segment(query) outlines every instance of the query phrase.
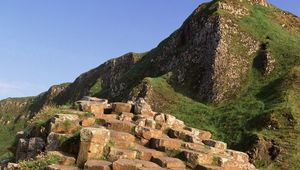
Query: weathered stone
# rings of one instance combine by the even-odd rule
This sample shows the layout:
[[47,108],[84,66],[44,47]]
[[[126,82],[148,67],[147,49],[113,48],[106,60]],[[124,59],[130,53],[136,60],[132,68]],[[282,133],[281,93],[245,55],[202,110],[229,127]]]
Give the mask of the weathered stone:
[[81,141],[80,145],[80,149],[77,160],[77,165],[82,166],[87,160],[92,159],[98,159],[102,156],[104,148],[106,144],[109,140],[110,135],[110,131],[103,127],[101,128],[83,128],[80,133],[80,141]]
[[111,162],[100,160],[89,160],[85,163],[84,170],[111,170],[112,164]]
[[32,138],[31,137],[28,143],[27,158],[34,158],[41,153],[42,153],[45,147],[45,142],[42,138],[36,137]]
[[148,161],[138,160],[133,160],[119,159],[119,160],[114,162],[113,165],[113,170],[137,170],[139,168],[158,168],[160,167],[156,164]]
[[197,170],[222,170],[222,168],[218,166],[208,165],[206,165],[202,164],[204,165],[199,165],[194,169]]
[[153,113],[151,107],[143,98],[139,98],[135,103],[134,108],[134,113],[137,114],[150,115],[150,116],[152,115],[153,117]]
[[158,123],[162,124],[166,122],[166,119],[165,114],[161,113],[157,113],[154,117],[154,120]]
[[20,131],[16,133],[16,138],[18,139],[25,138],[25,134],[24,131]]
[[65,139],[69,138],[73,135],[63,134],[61,134],[52,132],[48,135],[47,140],[46,152],[47,151],[54,151],[59,150],[60,146],[61,148],[62,143]]
[[214,140],[203,140],[203,143],[206,145],[217,148],[222,150],[226,150],[227,148],[227,144],[223,142]]
[[135,142],[135,136],[134,136],[129,133],[123,132],[112,130],[110,130],[110,139],[115,142],[118,141],[124,141],[131,142]]
[[78,115],[66,114],[58,114],[51,118],[50,121],[50,132],[60,133],[65,134],[72,134],[76,132],[79,128],[79,124],[80,120]]
[[27,153],[29,141],[28,139],[19,139],[17,148],[16,153],[16,161],[24,160],[27,159]]
[[144,160],[146,161],[150,161],[152,157],[161,157],[165,156],[165,153],[151,149],[147,148],[143,146],[137,146],[137,149],[136,147],[138,154],[138,159]]
[[82,102],[81,105],[82,109],[84,112],[88,112],[93,113],[97,118],[100,115],[104,114],[104,110],[105,106],[103,103],[97,102],[87,101],[89,102]]
[[183,121],[176,119],[176,117],[172,115],[168,114],[165,114],[165,118],[166,124],[168,124],[170,127],[181,128],[185,127],[185,125]]
[[46,153],[48,154],[46,155],[54,155],[59,157],[62,159],[59,162],[60,165],[71,166],[69,165],[74,165],[76,161],[75,157],[72,157],[74,156],[66,153],[65,153],[57,151],[51,151]]
[[122,149],[115,148],[111,148],[110,151],[109,155],[108,156],[108,160],[113,162],[118,160],[119,159],[136,159],[137,155],[137,151]]
[[91,117],[86,117],[88,118],[84,118],[81,122],[81,126],[84,127],[89,127],[94,125],[96,120],[95,118]]
[[126,112],[122,112],[119,116],[119,120],[126,121],[132,121],[132,119],[134,116],[134,114],[132,113]]
[[182,150],[182,154],[185,160],[194,167],[195,167],[199,164],[212,164],[213,162],[213,156],[210,154],[205,153],[201,152],[197,152],[188,150]]
[[207,140],[211,138],[212,134],[210,132],[197,129],[188,127],[186,127],[183,129],[191,132],[191,133],[198,136],[200,140]]
[[168,130],[168,136],[172,138],[177,138],[187,142],[198,143],[202,143],[198,136],[198,133],[193,133],[189,131],[185,130],[171,128],[171,129]]
[[240,168],[240,164],[236,161],[232,159],[229,157],[221,156],[216,157],[217,161],[216,161],[218,166],[223,167],[221,168],[228,170],[226,169],[231,170],[243,170]]
[[105,124],[109,129],[123,132],[131,133],[133,132],[136,125],[132,123],[127,121],[113,120],[107,120],[107,122]]
[[237,161],[243,163],[248,163],[249,161],[249,156],[245,153],[237,151],[231,150],[226,150],[226,154],[227,153],[231,156]]
[[79,170],[79,168],[72,166],[57,165],[49,165],[47,168],[47,170]]
[[164,168],[184,168],[186,167],[183,161],[180,160],[180,159],[168,157],[154,157],[150,160],[155,163],[159,165]]
[[140,137],[142,137],[148,140],[150,140],[152,138],[158,138],[162,137],[162,131],[158,130],[145,127],[140,126],[136,126],[135,130],[135,134]]
[[132,105],[128,103],[124,103],[116,102],[117,103],[112,103],[112,108],[113,112],[121,113],[124,112],[131,112],[132,106]]
[[[7,166],[7,170],[16,170],[20,169],[19,164],[15,163],[8,163]],[[1,166],[0,168],[2,168]]]
[[164,151],[168,149],[173,150],[179,150],[183,142],[179,140],[175,139],[167,138],[153,138],[150,140],[150,144],[151,148],[157,149],[161,151]]

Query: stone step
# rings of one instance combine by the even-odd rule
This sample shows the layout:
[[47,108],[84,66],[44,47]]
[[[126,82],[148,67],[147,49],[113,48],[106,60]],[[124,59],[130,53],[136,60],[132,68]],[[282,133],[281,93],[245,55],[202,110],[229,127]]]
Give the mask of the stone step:
[[137,155],[137,151],[133,150],[129,150],[116,148],[112,148],[111,147],[110,152],[108,156],[108,160],[112,162],[116,161],[120,159],[136,159]]
[[203,165],[199,165],[194,169],[197,170],[222,170],[222,168],[218,166],[209,165],[201,164]]
[[112,111],[115,112],[119,113],[126,112],[131,112],[132,106],[131,104],[127,103],[115,102],[117,103],[112,103]]
[[184,142],[180,140],[176,139],[166,138],[152,138],[150,141],[150,147],[154,149],[161,150],[159,151],[174,150],[179,150]]
[[209,146],[214,147],[221,150],[226,150],[227,148],[227,144],[223,142],[210,139],[208,140],[203,140],[203,142],[204,144]]
[[166,153],[162,152],[152,149],[150,149],[140,145],[137,145],[136,148],[138,152],[138,159],[149,161],[150,161],[152,157],[162,157],[166,155],[164,154]]
[[142,168],[154,168],[159,169],[160,167],[156,164],[152,162],[140,160],[136,160],[120,159],[116,161],[113,164],[113,170],[136,170]]
[[47,170],[79,170],[79,168],[72,166],[57,165],[49,165],[47,168]]
[[69,154],[57,151],[51,151],[46,153],[48,154],[46,155],[52,155],[60,157],[62,159],[59,162],[60,165],[64,165],[68,166],[75,165],[76,159],[74,156]]
[[84,170],[111,170],[112,166],[112,163],[107,161],[99,160],[89,160],[85,163]]
[[136,125],[131,122],[127,121],[123,121],[115,119],[102,119],[103,122],[100,124],[102,125],[108,128],[108,129],[117,131],[124,132],[132,134],[134,134],[134,130],[136,126]]
[[150,160],[153,162],[164,168],[185,168],[186,166],[183,161],[180,160],[180,159],[169,157],[154,157]]

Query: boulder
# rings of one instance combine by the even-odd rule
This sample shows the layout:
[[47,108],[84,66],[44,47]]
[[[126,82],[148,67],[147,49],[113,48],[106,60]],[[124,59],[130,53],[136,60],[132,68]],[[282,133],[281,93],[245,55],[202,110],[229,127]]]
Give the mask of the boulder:
[[111,170],[112,164],[111,162],[100,160],[89,160],[85,163],[84,170]]
[[38,137],[33,137],[35,138],[30,138],[28,145],[27,156],[29,158],[34,158],[38,155],[44,151],[45,145],[46,145],[44,140],[43,139]]
[[28,139],[19,139],[16,152],[16,160],[17,162],[23,160],[27,159],[27,153],[29,141]]
[[134,116],[134,114],[132,113],[126,112],[122,112],[119,116],[119,120],[124,121],[132,121],[132,119]]
[[117,103],[112,103],[112,111],[118,113],[127,112],[131,112],[132,106],[132,105],[128,103],[124,103],[116,102]]

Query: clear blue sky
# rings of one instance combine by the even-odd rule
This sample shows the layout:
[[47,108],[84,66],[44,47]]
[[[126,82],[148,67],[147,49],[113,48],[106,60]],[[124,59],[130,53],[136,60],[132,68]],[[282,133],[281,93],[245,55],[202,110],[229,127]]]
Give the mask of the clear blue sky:
[[[195,8],[205,0],[25,0],[0,0],[0,99],[8,97],[36,95],[41,92],[47,90],[51,85],[60,83],[73,81],[79,74],[99,65],[110,58],[119,56],[130,51],[141,52],[150,50],[179,27],[182,23]],[[292,12],[300,17],[300,5],[294,0],[272,0],[271,2],[277,6]]]

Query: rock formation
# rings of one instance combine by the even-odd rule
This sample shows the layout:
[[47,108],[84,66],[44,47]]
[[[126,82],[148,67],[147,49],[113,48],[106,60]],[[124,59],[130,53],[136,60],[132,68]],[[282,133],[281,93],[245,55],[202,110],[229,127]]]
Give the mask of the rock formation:
[[[211,139],[211,132],[196,129],[186,126],[183,121],[177,119],[173,116],[169,114],[154,112],[142,98],[132,104],[126,103],[114,103],[108,104],[106,100],[95,100],[89,105],[93,108],[107,109],[106,114],[97,112],[99,109],[90,110],[90,107],[82,107],[83,111],[81,112],[75,110],[66,114],[59,113],[49,120],[42,126],[49,129],[46,138],[37,134],[32,134],[28,136],[17,136],[19,137],[16,153],[16,160],[17,164],[9,164],[11,169],[22,169],[27,162],[22,160],[40,159],[45,155],[54,155],[61,158],[54,164],[49,165],[48,169],[62,170],[83,168],[86,170],[103,169],[124,170],[137,169],[142,170],[155,169],[159,170],[168,169],[229,169],[251,170],[256,168],[249,161],[248,155],[244,153],[228,149],[226,143]],[[64,143],[72,140],[77,140],[80,144],[76,153],[68,152],[65,147]],[[80,138],[75,139],[71,136],[76,135],[76,131],[80,132]],[[88,116],[86,111],[93,111]],[[87,104],[80,100],[82,105]]]

